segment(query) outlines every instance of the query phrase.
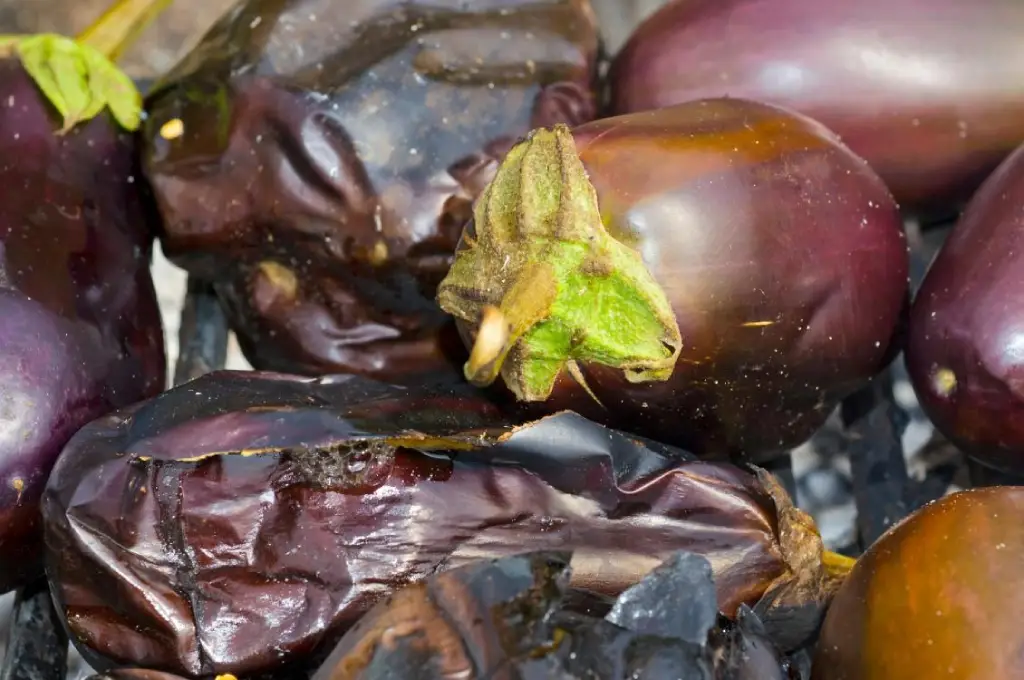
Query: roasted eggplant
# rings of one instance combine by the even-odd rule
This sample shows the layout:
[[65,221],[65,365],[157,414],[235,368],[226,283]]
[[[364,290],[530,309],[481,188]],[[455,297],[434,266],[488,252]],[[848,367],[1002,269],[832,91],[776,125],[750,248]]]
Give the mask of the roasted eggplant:
[[80,431],[64,450],[44,496],[49,579],[74,643],[95,668],[124,664],[194,676],[223,673],[249,676],[297,663],[350,628],[376,601],[437,571],[484,559],[537,550],[572,549],[573,588],[589,608],[619,594],[673,552],[682,549],[703,555],[713,564],[718,608],[732,616],[742,604],[756,604],[767,618],[789,606],[816,605],[819,612],[845,563],[825,553],[815,527],[765,472],[758,477],[731,465],[689,461],[684,451],[627,437],[568,412],[515,427],[469,387],[391,387],[356,376],[310,379],[275,374],[221,372],[205,375],[149,401],[98,420]]
[[1024,390],[1020,379],[1024,372],[1024,333],[1024,219],[1024,147],[1008,158],[980,189],[944,243],[928,271],[917,294],[910,317],[906,357],[907,367],[920,403],[940,431],[975,460],[1002,473],[1024,475]]
[[854,152],[866,159],[885,181],[904,210],[942,217],[962,206],[988,174],[1024,140],[1024,62],[1018,56],[1019,36],[1024,29],[1024,4],[1014,0],[860,0],[854,2],[807,0],[674,0],[652,15],[638,28],[614,60],[609,77],[612,115],[658,108],[704,98],[730,96],[773,103],[804,113],[833,129]]
[[604,619],[566,612],[571,555],[555,553],[537,553],[479,562],[432,576],[402,590],[376,606],[340,642],[312,680],[431,680],[454,677],[476,680],[499,677],[523,680],[621,680],[629,677],[650,680],[784,680],[790,677],[788,663],[755,628],[756,618],[746,611],[740,626],[717,620],[714,584],[707,559],[688,553],[677,553],[620,596],[612,613]]
[[428,374],[456,374],[464,353],[448,319],[433,301],[437,283],[445,274],[472,202],[510,146],[531,127],[587,121],[593,117],[598,43],[595,20],[587,0],[400,1],[396,0],[245,0],[215,25],[190,54],[157,84],[147,103],[150,116],[143,131],[145,170],[155,190],[164,223],[162,246],[172,261],[214,285],[247,358],[255,368],[304,374],[355,373],[397,382],[415,383]]
[[42,537],[38,503],[51,468],[63,445],[77,429],[98,416],[161,391],[165,380],[165,362],[161,321],[149,268],[156,216],[138,166],[132,133],[141,116],[141,98],[131,81],[110,62],[166,2],[162,0],[122,0],[76,41],[52,34],[0,37],[0,152],[0,320],[0,579],[0,594],[42,575]]
[[500,377],[519,401],[550,410],[569,408],[615,426],[683,446],[706,458],[742,455],[759,461],[803,443],[826,419],[840,399],[864,384],[892,359],[907,298],[908,254],[898,210],[880,179],[824,127],[800,115],[756,102],[721,98],[595,121],[572,130],[562,127],[535,132],[511,151],[477,205],[449,274],[439,287],[440,306],[457,318],[472,352],[464,372],[473,383],[486,386]]
[[958,492],[930,504],[891,529],[861,557],[838,592],[825,618],[814,663],[813,680],[912,680],[943,677],[958,680],[1016,680],[1024,676],[1019,655],[1024,641],[1019,616],[1024,600],[1019,584],[1020,565],[1024,556],[1024,532],[1020,518],[1024,509],[1024,487],[996,487]]

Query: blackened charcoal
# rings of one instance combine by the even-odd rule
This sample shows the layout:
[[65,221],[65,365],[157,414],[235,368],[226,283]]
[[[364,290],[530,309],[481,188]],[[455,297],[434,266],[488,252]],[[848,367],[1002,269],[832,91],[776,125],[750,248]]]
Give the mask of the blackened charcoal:
[[563,618],[558,629],[564,636],[553,656],[560,660],[562,671],[575,680],[713,680],[712,666],[704,646],[673,638],[646,635],[622,628],[608,621],[600,620],[586,620],[581,617],[572,622]]
[[12,624],[9,631],[3,665],[0,669],[0,680],[64,680],[67,670],[68,641],[53,605],[47,582],[41,581],[19,590],[15,601]]
[[717,616],[717,600],[710,562],[705,557],[680,550],[652,571],[644,579],[621,594],[606,619],[623,628],[637,633],[679,639],[698,645],[704,644]]
[[210,372],[223,369],[226,363],[229,332],[227,318],[211,285],[191,276],[188,280],[185,303],[181,313],[179,336],[179,354],[175,369],[174,384],[179,385]]
[[750,608],[743,604],[738,611],[735,622],[720,617],[719,625],[711,632],[709,643],[714,651],[715,680],[801,680],[797,671],[772,643],[762,622]]

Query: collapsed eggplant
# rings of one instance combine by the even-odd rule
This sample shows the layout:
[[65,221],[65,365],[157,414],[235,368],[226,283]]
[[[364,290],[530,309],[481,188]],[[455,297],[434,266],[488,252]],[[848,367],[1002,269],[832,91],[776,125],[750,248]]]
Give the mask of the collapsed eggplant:
[[144,161],[164,218],[163,248],[171,259],[197,277],[213,282],[248,360],[257,368],[305,374],[356,373],[392,381],[417,382],[427,373],[456,373],[464,351],[448,319],[433,302],[437,282],[445,275],[472,202],[510,146],[531,127],[588,121],[595,114],[592,87],[596,77],[597,29],[587,0],[491,0],[481,3],[439,0],[396,3],[392,0],[246,0],[224,17],[183,61],[159,82],[147,103]]
[[519,401],[550,409],[571,408],[610,425],[681,445],[707,458],[740,453],[762,460],[799,445],[821,426],[840,400],[865,383],[894,357],[896,331],[907,299],[908,254],[898,210],[878,177],[821,125],[797,114],[751,101],[719,99],[595,121],[573,129],[538,130],[511,151],[476,207],[450,273],[439,287],[439,304],[456,317],[472,350],[465,376],[480,386],[501,378]]
[[130,80],[109,61],[166,2],[159,0],[123,0],[75,41],[51,34],[0,37],[0,151],[5,159],[0,165],[0,385],[0,594],[42,575],[42,537],[38,504],[50,469],[64,444],[78,428],[104,413],[160,392],[166,377],[161,321],[149,268],[155,218],[136,160],[132,132],[139,124],[141,98]]
[[53,473],[44,500],[49,579],[75,644],[97,669],[123,663],[189,675],[265,672],[300,660],[345,631],[378,600],[435,572],[482,559],[535,550],[573,549],[573,588],[590,607],[617,595],[676,549],[704,555],[713,564],[719,609],[732,616],[741,604],[757,604],[766,617],[810,604],[816,617],[844,564],[825,554],[815,528],[766,473],[760,479],[733,466],[689,461],[683,451],[630,438],[567,412],[515,428],[470,388],[402,388],[351,376],[311,379],[275,374],[217,372],[90,424],[71,440]]
[[860,0],[854,2],[807,0],[675,0],[648,18],[635,32],[613,62],[609,78],[614,115],[722,96],[747,98],[785,106],[815,118],[836,132],[853,151],[865,158],[889,186],[903,209],[942,213],[958,208],[1002,159],[1024,140],[1024,64],[1019,55],[1019,37],[1024,28],[1024,4],[1014,0]]
[[571,571],[569,554],[535,553],[476,563],[435,575],[404,589],[377,605],[340,642],[312,680],[430,680],[453,677],[475,680],[498,677],[525,680],[616,680],[641,677],[650,680],[784,680],[793,676],[788,663],[756,628],[756,618],[747,609],[739,624],[717,620],[711,564],[698,555],[676,553],[620,597],[613,611],[603,619],[565,611]]

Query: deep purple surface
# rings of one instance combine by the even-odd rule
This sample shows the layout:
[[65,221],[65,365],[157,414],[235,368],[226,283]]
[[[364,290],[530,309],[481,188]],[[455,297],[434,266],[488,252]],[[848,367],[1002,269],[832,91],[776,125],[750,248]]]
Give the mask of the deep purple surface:
[[158,392],[164,385],[165,364],[160,318],[149,270],[150,224],[128,134],[116,130],[106,116],[100,116],[62,136],[54,135],[56,117],[19,64],[8,59],[0,64],[0,252],[0,593],[42,572],[38,501],[51,466],[66,441],[78,428],[103,413]]
[[[923,282],[912,311],[906,357],[908,369],[922,405],[937,427],[961,448],[984,463],[1009,472],[1024,470],[1024,211],[1024,147],[1009,157],[981,188],[939,252]],[[955,378],[955,386],[944,380],[949,371]]]
[[983,178],[1024,139],[1024,60],[1020,37],[1024,31],[1024,3],[1014,0],[859,0],[855,2],[810,0],[680,0],[666,6],[641,25],[618,56],[612,70],[613,113],[625,113],[714,96],[744,97],[787,106],[816,118],[834,130],[882,176],[904,208],[940,208],[966,200]]

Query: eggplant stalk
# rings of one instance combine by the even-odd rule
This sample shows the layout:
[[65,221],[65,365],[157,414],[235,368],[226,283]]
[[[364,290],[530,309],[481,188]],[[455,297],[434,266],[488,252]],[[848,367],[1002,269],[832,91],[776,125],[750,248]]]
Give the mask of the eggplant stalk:
[[475,238],[468,234],[438,292],[438,303],[449,314],[480,327],[464,374],[479,387],[491,384],[500,375],[520,401],[546,400],[563,370],[580,377],[578,363],[591,362],[620,369],[631,382],[664,381],[670,377],[682,346],[680,331],[668,299],[636,251],[615,239],[602,224],[595,190],[587,176],[568,126],[536,130],[512,149],[474,207]]

